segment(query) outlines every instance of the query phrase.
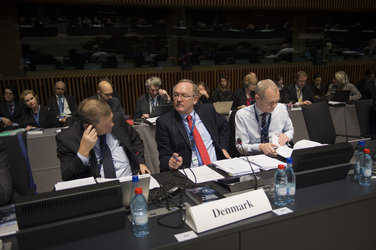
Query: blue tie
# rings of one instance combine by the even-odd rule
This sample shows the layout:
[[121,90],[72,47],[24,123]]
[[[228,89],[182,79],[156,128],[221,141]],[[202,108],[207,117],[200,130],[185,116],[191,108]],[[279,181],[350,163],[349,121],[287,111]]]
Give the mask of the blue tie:
[[266,123],[266,118],[267,114],[266,112],[261,114],[262,119],[261,122],[261,143],[268,143],[269,141],[269,136],[268,129]]
[[155,99],[153,98],[151,98],[151,107],[155,107],[156,106]]
[[57,97],[59,98],[59,108],[60,114],[64,113],[64,104],[62,96]]
[[111,151],[110,150],[106,142],[106,135],[101,135],[99,136],[100,142],[100,146],[101,156],[105,178],[116,178],[115,168],[114,168]]

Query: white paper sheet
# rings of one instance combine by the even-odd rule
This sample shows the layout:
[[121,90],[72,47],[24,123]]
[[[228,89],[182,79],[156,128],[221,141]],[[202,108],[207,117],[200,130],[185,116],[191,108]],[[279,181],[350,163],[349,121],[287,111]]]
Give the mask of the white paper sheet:
[[[285,163],[280,161],[276,159],[263,154],[259,154],[261,155],[248,156],[249,161],[254,164],[258,166],[264,170],[276,169],[280,163],[284,165]],[[240,157],[245,161],[246,161],[245,157]]]
[[[220,169],[232,176],[244,175],[245,174],[252,173],[252,170],[249,164],[246,160],[246,159],[237,158],[234,158],[230,159],[226,159],[214,162],[213,163],[217,165],[219,169]],[[258,166],[251,164],[254,172],[258,172],[261,170]]]
[[201,183],[205,182],[212,181],[224,178],[225,177],[221,175],[215,171],[205,165],[203,166],[183,169],[179,169],[180,172],[184,175],[188,177],[192,182],[197,183]]

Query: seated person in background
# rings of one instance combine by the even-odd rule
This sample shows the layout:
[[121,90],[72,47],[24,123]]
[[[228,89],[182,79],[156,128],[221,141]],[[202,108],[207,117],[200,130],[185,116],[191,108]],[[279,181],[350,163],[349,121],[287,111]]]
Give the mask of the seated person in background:
[[307,80],[307,75],[304,71],[300,71],[296,73],[294,83],[287,86],[284,90],[282,99],[281,103],[289,103],[295,105],[307,105],[312,104],[313,101],[314,103],[314,96],[309,85],[306,84]]
[[347,74],[343,71],[339,71],[335,73],[333,81],[334,82],[329,85],[328,90],[326,96],[330,97],[334,94],[336,90],[350,90],[350,96],[349,101],[355,101],[360,99],[361,98],[361,94],[354,85],[349,82],[349,79]]
[[279,74],[277,74],[275,78],[275,82],[278,87],[278,88],[280,91],[284,89],[283,80],[283,76]]
[[78,108],[78,118],[74,118],[72,125],[68,128],[63,130],[56,136],[57,148],[57,155],[60,161],[62,175],[64,181],[94,176],[93,177],[117,178],[132,175],[150,173],[144,162],[143,156],[144,152],[143,142],[138,134],[129,124],[125,122],[124,116],[120,113],[112,113],[110,107],[105,102],[90,98],[81,102]]
[[111,83],[108,78],[104,78],[100,79],[98,84],[97,87],[97,94],[89,98],[98,99],[104,101],[110,106],[112,112],[119,112],[123,114],[124,116],[124,111],[121,106],[121,102],[119,98],[114,96],[114,92],[113,87]]
[[367,95],[366,93],[367,85],[376,83],[375,82],[375,75],[373,71],[368,69],[364,72],[364,76],[362,80],[358,82],[356,86],[359,91],[361,94],[363,99],[366,99],[365,95]]
[[0,103],[0,124],[3,129],[11,129],[18,126],[17,121],[21,115],[24,109],[24,105],[23,102],[17,102],[17,97],[16,99],[17,94],[16,89],[14,86],[7,86],[3,88],[3,96],[5,101]]
[[39,104],[39,98],[33,90],[24,90],[19,98],[25,103],[25,108],[23,113],[21,115],[18,124],[19,122],[20,127],[25,127],[27,130],[38,127],[39,128],[45,128],[58,127],[58,120],[49,107],[45,106]]
[[321,96],[325,96],[325,95],[327,91],[327,85],[323,83],[322,78],[323,77],[319,74],[315,74],[313,78],[313,80],[311,84],[310,85],[312,92],[314,95],[315,99],[319,99]]
[[234,91],[234,92],[231,99],[233,102],[231,110],[237,109],[240,109],[249,106],[255,102],[255,91],[258,80],[255,74],[256,73],[251,72],[251,73],[245,76],[243,80],[243,87]]
[[173,90],[173,94],[175,110],[169,112],[164,114],[157,119],[156,126],[156,141],[158,146],[160,165],[160,171],[175,170],[179,168],[186,168],[199,166],[209,164],[214,161],[226,158],[231,158],[227,152],[229,132],[228,124],[226,118],[218,114],[211,103],[205,104],[195,105],[198,100],[198,91],[197,87],[191,80],[183,79],[176,84]]
[[1,140],[0,143],[0,206],[6,205],[11,199],[13,195],[14,191],[13,189],[11,175],[10,170],[10,166],[8,162],[8,157],[5,151],[5,146]]
[[139,97],[136,101],[134,117],[136,120],[141,118],[145,119],[149,118],[153,107],[158,106],[168,105],[171,103],[171,99],[166,90],[161,89],[161,78],[153,76],[146,80],[145,85],[146,90],[146,94]]
[[77,111],[77,105],[76,101],[73,96],[67,95],[65,95],[66,86],[64,82],[58,80],[55,84],[55,95],[51,97],[47,100],[47,105],[58,119],[59,123],[59,126],[66,126],[70,124],[71,117],[73,112]]
[[212,98],[213,102],[217,102],[230,101],[232,93],[230,86],[230,82],[228,80],[225,76],[221,76],[220,79],[220,85],[214,90],[212,94]]
[[[290,118],[285,105],[278,103],[280,97],[277,85],[270,79],[259,81],[256,88],[256,103],[250,106],[240,110],[236,113],[235,122],[235,138],[239,138],[242,140],[243,148],[237,142],[236,145],[237,149],[241,154],[256,153],[260,152],[269,155],[275,155],[277,154],[275,149],[277,145],[271,143],[272,134],[278,136],[278,141],[281,146],[292,140],[294,131],[293,125]],[[242,152],[244,148],[246,152]]]
[[198,92],[199,90],[199,95],[198,104],[205,103],[213,103],[212,99],[211,98],[208,93],[210,92],[208,87],[204,82],[200,82],[197,84]]

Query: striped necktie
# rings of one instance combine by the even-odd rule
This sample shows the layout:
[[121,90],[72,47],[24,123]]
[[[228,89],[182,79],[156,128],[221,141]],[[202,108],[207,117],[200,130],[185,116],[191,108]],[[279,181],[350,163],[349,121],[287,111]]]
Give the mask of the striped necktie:
[[269,132],[267,127],[266,120],[267,113],[265,112],[266,113],[262,113],[261,116],[262,120],[261,121],[261,143],[268,143],[269,141]]

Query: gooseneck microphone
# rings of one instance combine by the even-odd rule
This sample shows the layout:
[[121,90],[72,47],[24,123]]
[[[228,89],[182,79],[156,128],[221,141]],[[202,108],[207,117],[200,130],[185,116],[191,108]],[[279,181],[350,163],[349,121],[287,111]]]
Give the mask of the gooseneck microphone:
[[257,177],[251,164],[248,158],[245,150],[242,144],[242,142],[241,138],[237,138],[237,143],[241,146],[246,158],[248,163],[249,163],[250,168],[251,168],[254,179],[255,185],[255,190],[259,189],[258,188],[257,181]]

